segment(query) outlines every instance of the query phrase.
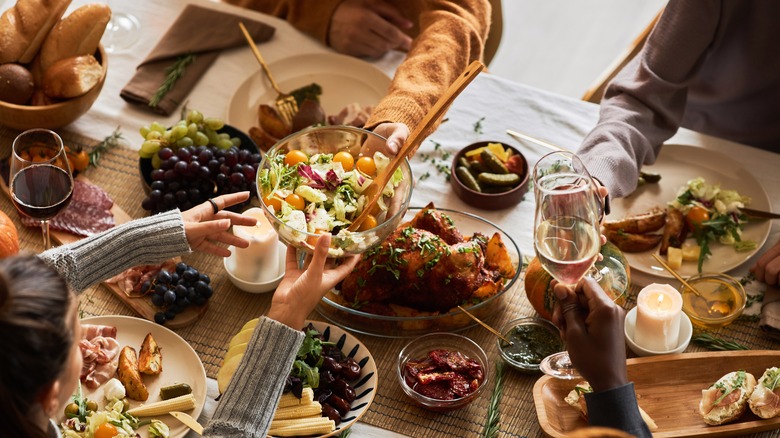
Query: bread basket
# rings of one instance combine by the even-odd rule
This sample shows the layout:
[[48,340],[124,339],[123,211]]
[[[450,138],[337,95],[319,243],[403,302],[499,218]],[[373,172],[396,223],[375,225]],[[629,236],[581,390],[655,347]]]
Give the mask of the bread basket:
[[52,104],[39,106],[13,104],[0,101],[0,125],[20,130],[24,130],[32,128],[47,128],[52,129],[62,127],[71,123],[87,112],[91,107],[100,93],[104,84],[108,67],[108,61],[106,53],[101,43],[94,56],[104,69],[97,84],[84,95]]

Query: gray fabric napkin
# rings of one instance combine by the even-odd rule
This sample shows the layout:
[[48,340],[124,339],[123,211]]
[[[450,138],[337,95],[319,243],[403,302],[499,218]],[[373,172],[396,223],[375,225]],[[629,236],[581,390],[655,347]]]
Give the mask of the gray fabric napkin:
[[[247,45],[238,25],[242,20],[256,42],[265,42],[273,36],[275,29],[268,25],[225,12],[189,4],[178,17],[144,61],[138,66],[135,75],[120,92],[120,96],[128,102],[142,105],[151,110],[168,116],[181,104],[200,78],[216,59],[222,50]],[[168,69],[181,57],[189,54],[195,55],[194,61],[186,67],[183,74],[155,108],[150,107],[149,102],[166,79]]]

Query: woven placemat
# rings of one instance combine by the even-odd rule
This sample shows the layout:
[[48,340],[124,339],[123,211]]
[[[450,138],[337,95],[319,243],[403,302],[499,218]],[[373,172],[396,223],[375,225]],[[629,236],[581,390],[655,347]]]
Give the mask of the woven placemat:
[[[449,413],[434,413],[415,407],[400,388],[396,376],[397,356],[408,339],[389,339],[360,335],[359,339],[369,348],[377,364],[379,380],[377,393],[370,409],[360,421],[410,436],[480,436],[484,426],[493,385],[492,379],[485,393],[468,407]],[[211,277],[215,293],[203,318],[190,326],[176,330],[198,353],[209,377],[215,377],[230,339],[245,322],[266,312],[270,304],[271,295],[255,295],[244,293],[233,286],[224,272],[221,259],[203,254],[192,254],[182,257],[186,261]],[[103,155],[98,168],[90,168],[85,175],[94,183],[105,189],[122,209],[135,218],[147,215],[139,205],[145,195],[138,171],[138,156],[136,151],[122,146]],[[532,388],[539,376],[523,374],[507,367],[505,372],[501,412],[500,437],[543,437],[535,412]],[[741,343],[752,349],[776,349],[779,344],[763,335],[756,321],[747,318],[711,332],[716,336]],[[81,293],[81,315],[133,315],[132,310],[126,306],[105,287],[95,286]],[[514,318],[536,315],[522,288],[521,280],[506,294],[504,310],[486,321],[497,328]],[[42,249],[40,230],[22,227],[14,207],[6,197],[0,197],[0,206],[15,222],[19,230],[21,247],[25,250],[39,253]],[[461,332],[482,346],[493,365],[501,360],[494,336],[479,326]],[[60,133],[67,144],[81,144],[89,149],[99,141],[67,133]],[[0,129],[0,141],[5,152],[18,132]],[[625,308],[634,307],[639,288],[632,287]],[[704,351],[701,347],[692,344],[687,351]],[[323,320],[318,314],[311,314],[310,319]],[[495,370],[491,364],[489,374],[494,374]]]

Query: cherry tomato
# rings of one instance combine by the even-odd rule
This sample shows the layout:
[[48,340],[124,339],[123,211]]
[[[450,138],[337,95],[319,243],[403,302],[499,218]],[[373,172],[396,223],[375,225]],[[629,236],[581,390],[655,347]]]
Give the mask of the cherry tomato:
[[328,233],[328,231],[323,229],[315,229],[313,233],[317,235],[318,236],[308,236],[307,241],[307,243],[313,247],[316,246],[317,241],[318,241],[320,236],[319,235],[323,234]]
[[71,165],[71,171],[85,171],[89,164],[89,156],[87,152],[82,149],[78,150],[71,150],[70,148],[66,148],[67,157]]
[[359,171],[366,175],[370,177],[374,176],[376,172],[376,165],[373,158],[364,156],[365,157],[360,157],[357,161],[356,166]]
[[702,222],[709,219],[709,214],[708,210],[702,207],[698,206],[693,206],[689,211],[686,216],[686,220],[688,227],[692,230],[696,228],[701,227]]
[[97,428],[94,433],[94,438],[111,438],[117,436],[118,434],[116,427],[109,423],[104,423]]
[[308,157],[306,153],[302,151],[298,150],[293,150],[288,152],[285,156],[284,160],[284,164],[290,167],[300,163],[304,163],[308,162]]
[[342,151],[335,154],[332,161],[340,163],[345,171],[351,171],[354,167],[354,160],[353,156],[349,153],[345,151]]
[[281,200],[279,197],[272,193],[262,199],[263,202],[266,206],[273,207],[275,212],[277,212],[281,210]]
[[303,198],[300,196],[296,194],[289,194],[284,200],[294,208],[298,210],[303,210],[305,206],[305,202]]
[[359,228],[359,231],[366,231],[371,229],[377,226],[378,224],[377,220],[374,216],[369,214],[366,217],[361,224]]

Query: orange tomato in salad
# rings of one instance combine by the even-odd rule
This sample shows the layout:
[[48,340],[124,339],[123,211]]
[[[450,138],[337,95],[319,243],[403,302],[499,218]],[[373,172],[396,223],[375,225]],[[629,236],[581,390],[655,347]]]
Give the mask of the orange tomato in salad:
[[697,228],[701,228],[702,222],[709,220],[709,214],[708,210],[703,207],[699,206],[693,206],[689,211],[686,216],[686,221],[690,230]]
[[345,171],[351,171],[354,167],[355,162],[353,156],[349,153],[345,151],[342,151],[335,154],[333,158],[333,162],[341,163],[342,167]]
[[109,423],[104,423],[97,427],[94,433],[94,438],[111,438],[116,436],[119,434],[117,428],[113,425]]
[[378,221],[377,220],[374,216],[369,214],[366,217],[361,224],[359,228],[359,231],[366,231],[376,227],[378,225]]
[[282,200],[277,196],[274,194],[270,194],[270,195],[263,198],[262,200],[265,205],[269,207],[273,207],[275,212],[277,212],[281,210],[281,204]]
[[289,194],[284,200],[294,208],[298,210],[303,210],[305,206],[305,202],[303,198],[300,196],[296,194]]
[[356,166],[359,171],[364,174],[370,177],[374,177],[376,172],[376,165],[373,158],[365,156],[361,157],[357,160]]
[[295,165],[300,163],[304,163],[308,162],[308,157],[306,153],[302,151],[298,150],[292,150],[285,155],[284,162],[285,165],[291,167]]

